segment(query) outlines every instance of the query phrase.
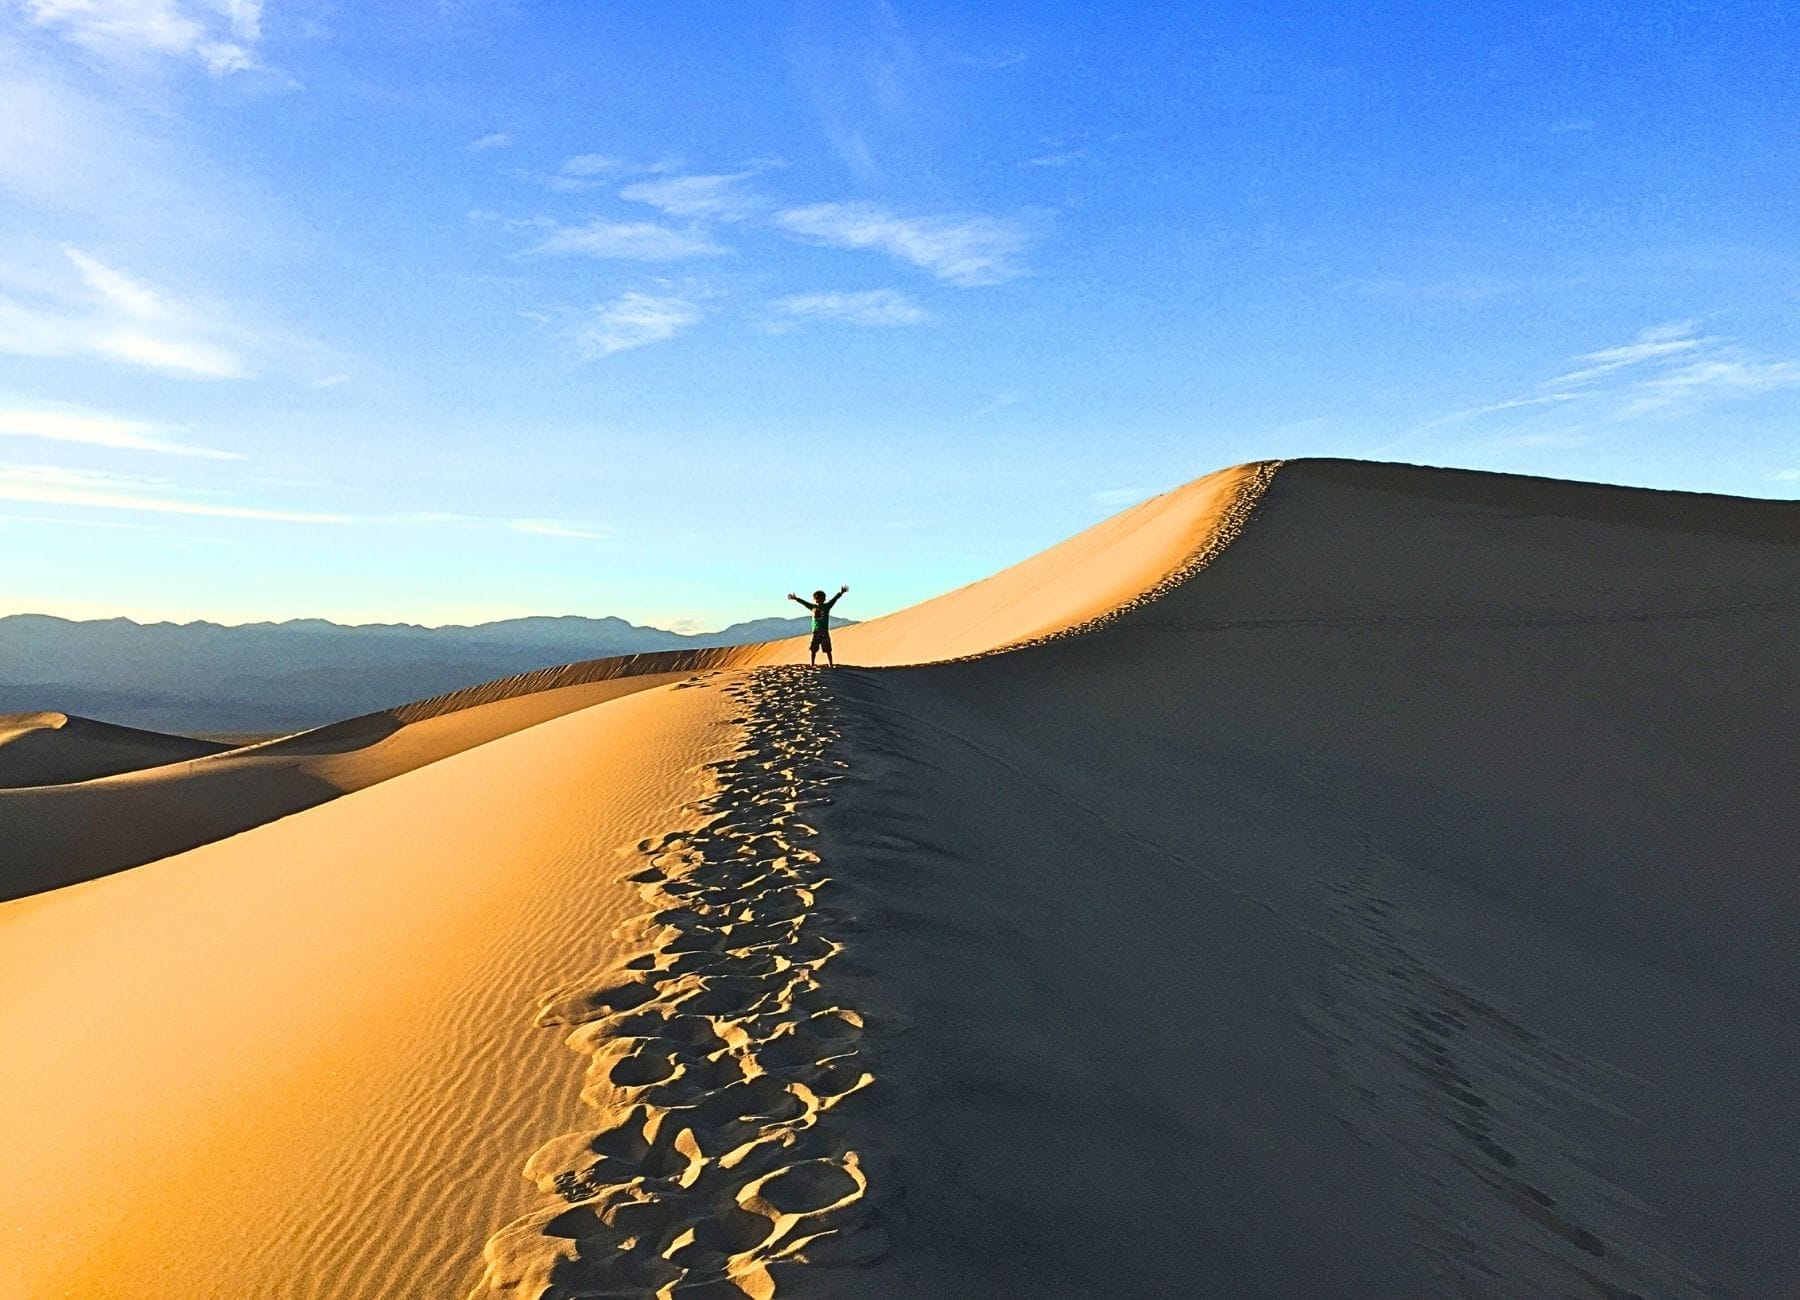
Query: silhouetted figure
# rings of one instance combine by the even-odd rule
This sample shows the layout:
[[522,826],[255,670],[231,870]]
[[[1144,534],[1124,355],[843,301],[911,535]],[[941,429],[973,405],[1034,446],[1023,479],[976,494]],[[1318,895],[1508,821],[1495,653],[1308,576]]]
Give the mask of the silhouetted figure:
[[835,666],[830,635],[830,613],[837,602],[848,590],[848,586],[844,584],[836,595],[827,600],[823,590],[815,591],[810,602],[793,593],[789,592],[787,598],[806,607],[812,615],[813,625],[809,654],[809,662],[816,666],[816,656],[821,650],[826,654],[828,666]]

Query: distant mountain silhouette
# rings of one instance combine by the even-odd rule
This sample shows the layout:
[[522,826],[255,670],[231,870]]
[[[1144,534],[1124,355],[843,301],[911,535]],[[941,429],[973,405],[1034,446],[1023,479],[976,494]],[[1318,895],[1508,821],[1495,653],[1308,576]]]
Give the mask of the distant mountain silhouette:
[[646,651],[742,644],[788,637],[808,630],[807,617],[761,619],[691,636],[611,618],[528,617],[475,625],[432,628],[409,624],[342,625],[317,618],[227,626],[209,622],[141,624],[126,618],[75,621],[33,613],[0,617],[0,713],[60,711],[139,728],[180,733],[267,733],[299,730],[537,668],[588,659]]

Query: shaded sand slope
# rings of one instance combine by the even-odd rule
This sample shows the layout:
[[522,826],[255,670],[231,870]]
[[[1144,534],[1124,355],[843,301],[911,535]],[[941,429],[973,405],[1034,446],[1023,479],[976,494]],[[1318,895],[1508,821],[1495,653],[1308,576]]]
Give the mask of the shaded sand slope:
[[224,751],[230,747],[216,742],[134,729],[55,712],[0,714],[0,789],[49,785],[80,781],[182,761]]
[[0,1203],[0,1268],[8,1297],[380,1297],[458,1295],[479,1279],[481,1242],[527,1200],[519,1170],[534,1145],[583,1121],[578,1062],[556,1036],[532,1027],[532,1004],[546,992],[619,959],[612,926],[638,907],[621,850],[668,822],[678,804],[705,790],[703,763],[730,741],[729,703],[718,689],[660,689],[572,713],[304,813],[146,867],[0,907]]
[[[702,671],[806,661],[807,637],[742,647],[642,654],[590,661],[523,674],[206,759],[53,790],[0,791],[0,840],[9,847],[0,869],[0,898],[18,897],[146,863],[294,813],[572,710]],[[997,575],[898,613],[836,632],[839,661],[878,665],[945,659],[988,651],[1067,631],[1159,588],[1196,555],[1207,555],[1230,538],[1242,503],[1254,493],[1267,467],[1247,466],[1219,472],[1126,511]],[[164,764],[205,750],[169,752]]]
[[893,1251],[845,1295],[1767,1297],[1800,1294],[1792,1195],[1800,1183],[1800,880],[1793,851],[1793,792],[1800,787],[1800,550],[1795,507],[1333,461],[1284,465],[1244,534],[1199,578],[1093,634],[973,663],[833,676],[848,771],[826,823],[826,856],[852,863],[867,910],[853,953],[870,989],[913,1025],[877,1056],[872,1125],[895,1157],[909,1217]]

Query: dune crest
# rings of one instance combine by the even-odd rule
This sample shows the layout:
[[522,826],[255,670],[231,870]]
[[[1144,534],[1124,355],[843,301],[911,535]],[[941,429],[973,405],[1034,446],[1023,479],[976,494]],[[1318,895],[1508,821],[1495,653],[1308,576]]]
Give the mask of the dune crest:
[[[561,715],[704,671],[806,662],[806,636],[747,646],[643,653],[547,668],[444,694],[291,736],[234,749],[191,742],[197,749],[134,763],[128,775],[50,790],[0,791],[0,836],[12,849],[0,869],[0,899],[25,896],[157,860],[296,813]],[[1164,593],[1209,563],[1239,533],[1279,462],[1264,462],[1224,470],[1146,501],[996,575],[892,615],[836,631],[839,663],[878,666],[980,656],[1089,630]]]

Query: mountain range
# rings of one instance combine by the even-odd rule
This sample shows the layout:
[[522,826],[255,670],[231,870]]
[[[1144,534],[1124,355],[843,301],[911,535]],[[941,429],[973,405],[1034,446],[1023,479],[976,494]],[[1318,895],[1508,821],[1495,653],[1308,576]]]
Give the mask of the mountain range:
[[403,624],[343,625],[317,618],[229,626],[208,622],[142,624],[129,619],[72,620],[36,613],[0,617],[0,712],[61,711],[147,729],[195,734],[259,734],[295,731],[546,666],[638,652],[746,644],[789,637],[807,630],[808,618],[767,618],[732,625],[716,632],[682,634],[613,617],[546,616],[437,627]]

